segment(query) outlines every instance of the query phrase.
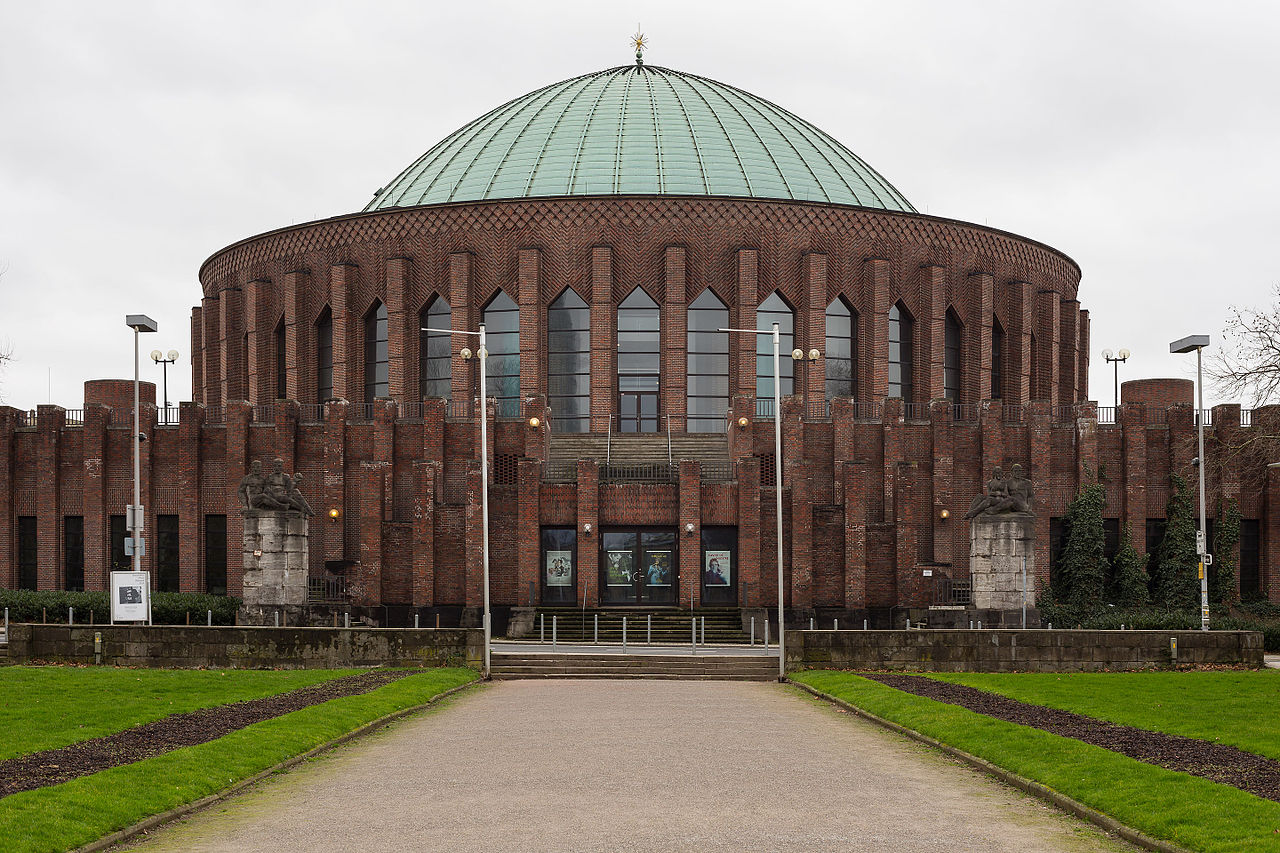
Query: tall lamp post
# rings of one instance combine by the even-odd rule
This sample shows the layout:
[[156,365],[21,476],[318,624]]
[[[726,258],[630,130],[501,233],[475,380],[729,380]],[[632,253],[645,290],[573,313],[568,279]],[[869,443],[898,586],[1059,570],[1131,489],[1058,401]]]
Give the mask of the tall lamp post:
[[162,365],[163,371],[163,423],[168,424],[168,416],[169,402],[167,394],[167,368],[169,364],[175,363],[179,356],[178,351],[172,349],[168,351],[167,356],[162,357],[161,350],[154,350],[149,354],[153,362]]
[[1191,335],[1170,343],[1170,352],[1180,354],[1195,351],[1197,356],[1197,386],[1198,400],[1197,404],[1198,450],[1197,465],[1199,472],[1199,527],[1196,538],[1196,549],[1199,556],[1199,565],[1198,569],[1201,594],[1201,630],[1209,631],[1209,611],[1207,567],[1212,561],[1212,557],[1207,552],[1206,521],[1205,471],[1206,465],[1204,443],[1204,412],[1202,366],[1202,349],[1210,344],[1209,335]]
[[140,406],[139,379],[139,334],[145,332],[153,333],[158,331],[156,321],[146,315],[140,314],[126,315],[126,325],[134,330],[134,383],[133,406],[133,502],[127,513],[131,536],[132,566],[134,571],[141,571],[142,542],[141,537],[144,514],[140,494],[140,443],[141,437],[139,411]]
[[1127,361],[1131,354],[1128,349],[1121,348],[1117,354],[1113,354],[1112,350],[1108,349],[1103,349],[1102,354],[1107,363],[1112,363],[1115,365],[1114,370],[1114,405],[1118,413],[1119,400],[1118,391],[1118,365]]
[[[486,362],[487,356],[485,324],[480,323],[477,332],[421,327],[421,331],[460,336],[478,337],[478,348],[476,354],[479,360],[480,428],[480,445],[482,492],[483,617],[484,651],[482,676],[487,679],[490,675],[491,657],[490,573],[489,564],[489,492],[488,475]],[[464,347],[460,352],[462,359],[469,360],[472,356],[471,349]]]

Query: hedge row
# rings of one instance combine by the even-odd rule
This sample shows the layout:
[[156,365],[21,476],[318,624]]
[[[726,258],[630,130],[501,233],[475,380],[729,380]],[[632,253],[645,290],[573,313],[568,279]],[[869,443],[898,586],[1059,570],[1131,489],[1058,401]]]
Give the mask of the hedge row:
[[[1200,616],[1198,610],[1176,609],[1153,607],[1131,608],[1108,607],[1074,623],[1065,616],[1066,609],[1049,605],[1040,609],[1042,622],[1053,624],[1061,628],[1076,628],[1103,630],[1119,630],[1121,626],[1133,630],[1196,630],[1200,628]],[[1214,630],[1245,630],[1263,632],[1265,651],[1280,652],[1280,607],[1266,601],[1233,606],[1231,616],[1224,607],[1214,607],[1211,612],[1210,625]]]
[[[109,599],[106,591],[16,590],[0,589],[0,608],[7,608],[11,622],[45,622],[66,624],[70,609],[74,608],[74,619],[77,624],[87,624],[91,617],[95,623],[109,623]],[[190,593],[154,592],[152,596],[152,620],[154,624],[178,625],[187,623],[204,624],[210,610],[215,625],[233,625],[240,601],[232,597]]]

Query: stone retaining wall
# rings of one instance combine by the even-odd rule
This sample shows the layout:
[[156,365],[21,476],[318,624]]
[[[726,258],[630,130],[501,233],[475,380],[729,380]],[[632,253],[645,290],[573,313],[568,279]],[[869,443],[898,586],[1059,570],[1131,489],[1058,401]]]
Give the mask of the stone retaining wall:
[[[1180,665],[1225,664],[1259,667],[1263,666],[1263,640],[1261,632],[1231,631],[980,630],[842,631],[788,631],[786,635],[787,669],[821,669],[996,672],[1029,671],[1055,672],[1152,669]],[[1177,641],[1176,662],[1171,653],[1171,638]]]
[[7,660],[0,656],[0,663],[20,664],[35,661],[95,664],[95,634],[101,633],[101,664],[117,666],[193,668],[273,668],[296,669],[361,667],[482,666],[483,632],[478,629],[416,629],[224,627],[184,626],[82,626],[11,624]]

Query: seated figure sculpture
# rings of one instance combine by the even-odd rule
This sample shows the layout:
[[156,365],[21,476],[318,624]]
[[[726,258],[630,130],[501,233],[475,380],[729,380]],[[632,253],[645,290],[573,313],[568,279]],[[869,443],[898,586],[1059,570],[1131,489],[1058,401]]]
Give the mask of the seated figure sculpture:
[[987,492],[976,497],[964,518],[970,519],[983,515],[988,515],[1032,512],[1032,484],[1023,474],[1023,470],[1020,464],[1016,464],[1011,467],[1009,478],[1005,478],[1001,469],[997,467],[993,471],[993,479],[987,483]]
[[243,508],[247,511],[262,510],[289,511],[294,510],[309,518],[314,512],[299,489],[303,477],[298,473],[291,477],[283,471],[283,460],[278,458],[273,461],[273,472],[264,477],[260,460],[253,460],[250,471],[241,481],[238,492]]

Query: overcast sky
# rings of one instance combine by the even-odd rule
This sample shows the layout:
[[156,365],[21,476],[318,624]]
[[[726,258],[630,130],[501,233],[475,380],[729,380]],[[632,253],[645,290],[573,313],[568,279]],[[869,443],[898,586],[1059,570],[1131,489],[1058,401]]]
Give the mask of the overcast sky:
[[649,62],[725,81],[787,107],[844,142],[896,185],[920,211],[989,225],[1047,243],[1073,257],[1084,269],[1079,299],[1093,317],[1090,397],[1110,406],[1113,374],[1099,354],[1104,347],[1134,351],[1120,377],[1194,376],[1194,356],[1169,356],[1167,342],[1191,333],[1220,333],[1228,304],[1264,305],[1280,271],[1280,4],[1265,2],[799,2],[491,3],[357,2],[65,2],[0,0],[0,337],[14,353],[0,380],[5,403],[23,408],[50,401],[77,409],[85,378],[132,377],[132,342],[123,315],[140,311],[159,321],[160,334],[143,336],[143,378],[161,380],[145,353],[177,348],[182,359],[169,373],[170,401],[190,398],[190,310],[201,298],[196,274],[202,261],[221,247],[265,230],[360,210],[375,191],[443,136],[502,102],[554,81],[633,61],[628,39],[639,23],[650,39]]

